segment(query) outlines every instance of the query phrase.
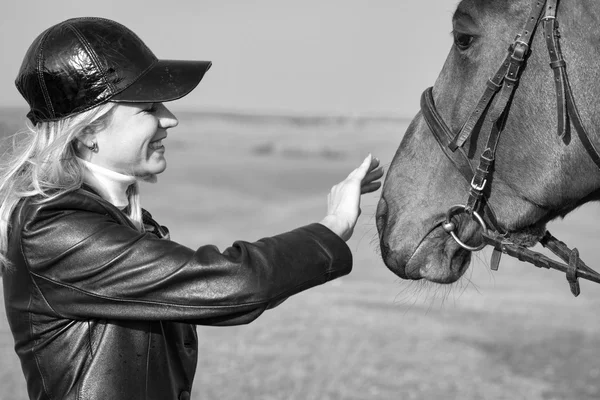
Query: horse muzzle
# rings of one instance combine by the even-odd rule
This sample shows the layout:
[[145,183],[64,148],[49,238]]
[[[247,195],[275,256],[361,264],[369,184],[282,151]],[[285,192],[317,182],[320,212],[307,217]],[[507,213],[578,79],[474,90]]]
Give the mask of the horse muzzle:
[[[398,220],[397,215],[390,215],[390,206],[383,195],[377,209],[376,220],[380,241],[381,254],[384,262],[391,271],[402,279],[416,280],[423,279],[438,283],[451,283],[457,281],[464,273],[468,267],[471,257],[471,252],[462,248],[443,228],[446,217],[443,213],[434,216],[420,226],[404,221],[400,224],[394,224]],[[480,239],[477,234],[478,228],[474,222],[467,218],[459,216],[453,219],[455,226],[455,232],[468,243],[475,243]]]

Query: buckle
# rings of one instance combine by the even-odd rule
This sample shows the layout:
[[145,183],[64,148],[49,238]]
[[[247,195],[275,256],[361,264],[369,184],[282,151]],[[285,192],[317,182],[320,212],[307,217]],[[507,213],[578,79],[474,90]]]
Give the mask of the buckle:
[[475,190],[481,192],[479,191],[483,191],[487,183],[487,179],[484,179],[481,185],[476,185],[475,182],[475,175],[472,179],[470,186]]

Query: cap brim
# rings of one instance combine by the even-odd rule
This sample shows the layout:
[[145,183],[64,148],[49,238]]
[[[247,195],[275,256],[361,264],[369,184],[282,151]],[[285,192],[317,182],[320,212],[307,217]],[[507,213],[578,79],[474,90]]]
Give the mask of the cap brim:
[[158,60],[148,71],[141,76],[131,85],[119,93],[111,97],[109,101],[122,102],[166,102],[178,99],[190,93],[199,83],[212,64],[210,61],[166,60]]

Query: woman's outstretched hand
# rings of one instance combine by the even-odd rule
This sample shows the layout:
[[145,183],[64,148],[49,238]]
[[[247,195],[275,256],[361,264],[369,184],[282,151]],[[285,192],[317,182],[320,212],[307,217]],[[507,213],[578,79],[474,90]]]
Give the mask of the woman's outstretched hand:
[[383,175],[383,171],[379,164],[379,160],[372,157],[370,153],[360,166],[351,172],[345,180],[332,187],[328,197],[328,211],[327,216],[320,222],[346,241],[352,236],[357,220],[360,214],[360,197],[362,194],[374,192],[382,185],[379,180]]

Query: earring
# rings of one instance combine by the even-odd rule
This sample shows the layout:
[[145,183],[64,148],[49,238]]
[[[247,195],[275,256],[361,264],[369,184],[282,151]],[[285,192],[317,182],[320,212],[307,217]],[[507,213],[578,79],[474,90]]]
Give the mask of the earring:
[[96,142],[92,142],[92,145],[90,146],[86,146],[90,151],[94,152],[98,152],[98,146]]

